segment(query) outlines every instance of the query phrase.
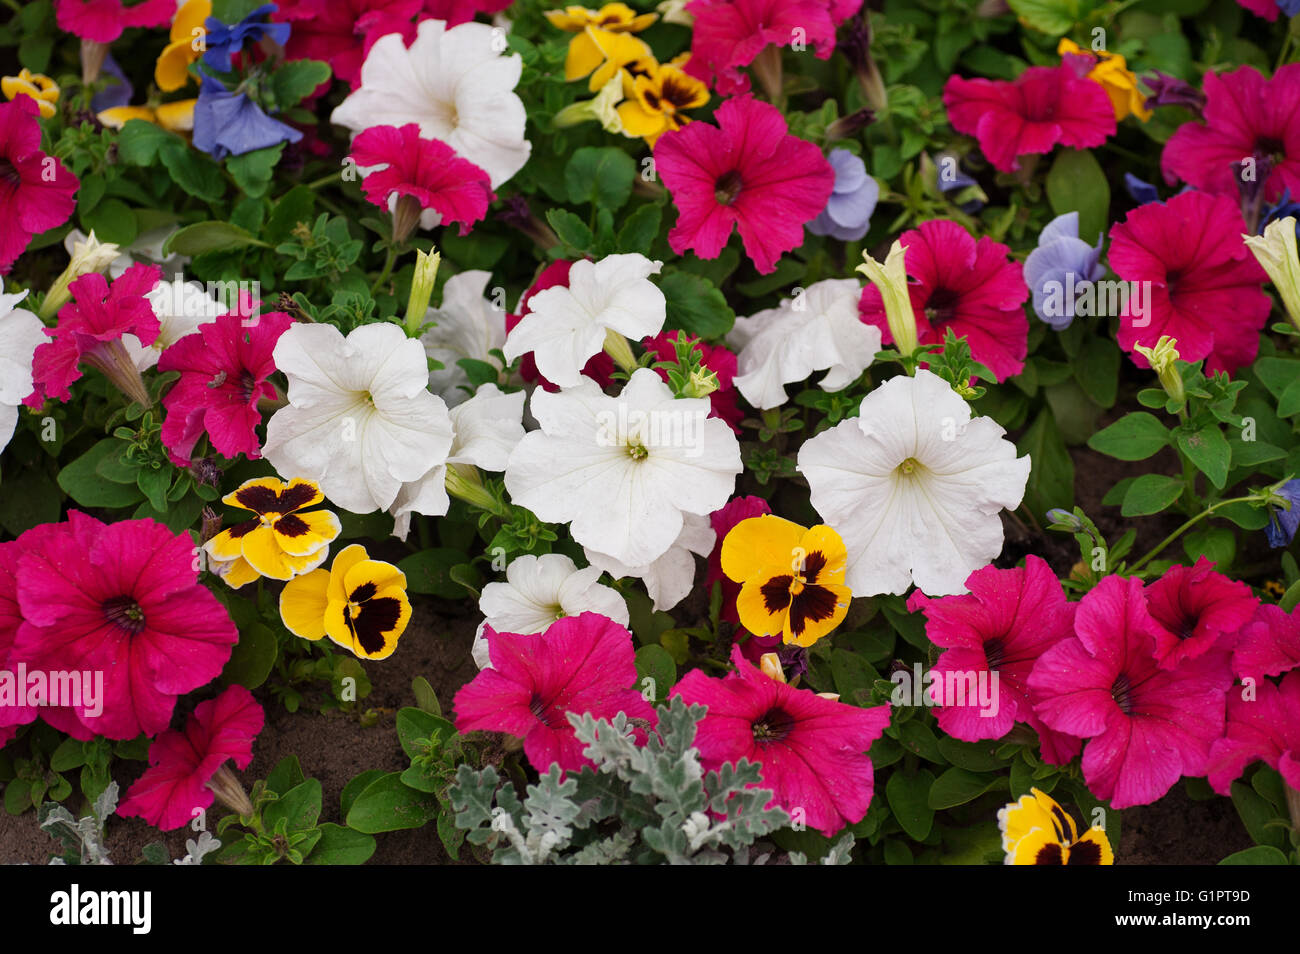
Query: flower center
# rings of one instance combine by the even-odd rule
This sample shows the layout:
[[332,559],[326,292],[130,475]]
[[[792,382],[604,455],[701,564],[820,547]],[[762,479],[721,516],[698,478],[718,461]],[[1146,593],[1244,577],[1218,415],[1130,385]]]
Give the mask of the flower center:
[[108,599],[101,605],[106,621],[121,628],[131,635],[137,634],[145,628],[145,617],[142,609],[132,597],[126,595]]
[[754,722],[752,728],[754,741],[761,743],[779,742],[786,739],[794,729],[795,721],[790,714],[779,708],[774,708],[767,711]]
[[241,372],[239,384],[241,394],[245,402],[251,402],[256,382],[251,372],[246,369]]
[[1253,147],[1255,155],[1269,158],[1275,163],[1281,163],[1286,158],[1286,145],[1276,138],[1264,136],[1258,139]]
[[927,319],[933,324],[947,322],[952,320],[959,296],[948,288],[939,287],[931,294],[924,308]]
[[631,440],[627,446],[627,450],[628,456],[634,460],[641,461],[649,457],[649,452],[645,445],[638,440]]
[[530,698],[529,708],[531,713],[546,727],[552,727],[554,720],[552,711],[548,705],[546,705],[540,697],[535,694]]
[[907,458],[898,466],[897,471],[901,476],[912,476],[922,465],[914,457]]
[[715,184],[715,198],[721,205],[730,205],[736,198],[741,191],[742,181],[739,172],[735,170],[731,170],[719,177]]
[[1133,702],[1132,693],[1132,688],[1128,675],[1121,672],[1116,678],[1111,688],[1112,697],[1125,715],[1130,714]]
[[984,649],[986,657],[986,661],[991,671],[996,671],[1001,666],[1005,659],[1006,651],[1004,643],[1001,638],[994,638],[984,642]]
[[0,157],[0,181],[7,182],[16,188],[22,182],[15,166],[6,158]]

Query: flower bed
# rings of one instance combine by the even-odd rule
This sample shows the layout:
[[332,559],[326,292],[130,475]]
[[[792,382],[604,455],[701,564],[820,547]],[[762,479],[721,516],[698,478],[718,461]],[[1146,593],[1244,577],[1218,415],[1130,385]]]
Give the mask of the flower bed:
[[477,863],[1300,864],[1300,272],[1295,195],[1300,194],[1300,10],[1287,0],[1095,2],[692,0],[551,9],[533,1],[38,0],[0,27],[0,861],[242,864]]

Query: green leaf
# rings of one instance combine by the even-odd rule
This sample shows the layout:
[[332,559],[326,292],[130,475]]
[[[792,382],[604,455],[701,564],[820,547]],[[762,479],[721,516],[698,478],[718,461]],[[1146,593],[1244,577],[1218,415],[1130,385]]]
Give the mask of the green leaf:
[[276,108],[281,111],[289,109],[295,106],[319,86],[329,80],[332,74],[330,66],[324,62],[303,59],[289,62],[281,66],[271,75],[269,83]]
[[[1110,200],[1110,189],[1105,175],[1093,154],[1087,150],[1061,149],[1047,175],[1046,188],[1048,199],[1054,213],[1059,215],[1072,211],[1079,212],[1079,238],[1092,245],[1107,225]],[[1068,23],[1060,32],[1070,29]],[[1020,5],[1012,2],[1013,9]]]
[[341,817],[346,818],[357,797],[373,782],[388,773],[378,769],[370,769],[361,772],[346,783],[340,795],[340,805]]
[[886,795],[889,806],[899,824],[907,835],[917,841],[923,841],[929,834],[933,823],[934,811],[929,805],[929,793],[935,781],[935,775],[923,768],[911,775],[898,770],[893,773],[886,785]]
[[158,156],[174,182],[190,195],[208,202],[217,202],[225,195],[225,181],[221,176],[219,166],[205,154],[188,147],[179,140],[160,146]]
[[193,256],[208,252],[236,249],[251,246],[270,247],[240,227],[223,222],[209,221],[194,224],[181,229],[171,235],[164,244],[162,251],[165,256],[176,254]]
[[281,820],[285,820],[289,833],[315,828],[320,814],[322,802],[322,788],[318,779],[307,779],[282,794],[279,799],[268,804],[263,811],[263,821],[265,828],[273,830]]
[[320,826],[320,839],[306,859],[306,863],[314,865],[357,865],[365,863],[373,854],[376,849],[376,841],[372,835],[360,832],[332,823],[325,823]]
[[635,656],[637,679],[636,688],[643,693],[649,688],[654,701],[665,699],[676,680],[676,664],[671,654],[662,645],[650,644],[637,649]]
[[658,205],[646,204],[635,210],[624,222],[617,234],[617,248],[624,253],[633,252],[648,256],[661,225],[662,211]]
[[1088,0],[1083,0],[1082,4],[1077,0],[1008,0],[1008,5],[1023,23],[1032,28],[1053,37],[1059,37],[1070,31],[1079,15],[1083,12],[1078,9],[1080,5],[1085,6],[1090,10],[1092,5]]
[[280,761],[268,776],[266,780],[266,785],[269,790],[278,794],[286,793],[303,782],[305,778],[296,755],[289,755]]
[[117,146],[119,159],[125,164],[139,166],[148,166],[153,165],[159,150],[171,143],[183,145],[177,136],[152,123],[137,119],[131,119],[126,122],[118,135]]
[[1113,340],[1089,334],[1084,340],[1082,351],[1073,363],[1075,378],[1090,398],[1102,408],[1111,408],[1117,399],[1121,353]]
[[570,201],[575,205],[589,203],[597,207],[616,211],[624,205],[630,197],[637,171],[636,161],[627,153],[614,147],[583,147],[574,152],[565,167],[565,182]]
[[1074,504],[1074,464],[1057,429],[1051,411],[1044,409],[1021,437],[1017,445],[1019,455],[1030,455],[1031,471],[1026,487],[1024,502],[1034,514],[1041,515],[1051,508],[1071,509]]
[[565,209],[553,208],[546,213],[547,220],[559,239],[568,246],[581,252],[586,252],[590,250],[594,241],[594,236],[590,228],[575,214]]
[[63,468],[57,479],[60,487],[77,503],[85,507],[119,508],[134,505],[141,499],[141,494],[137,487],[110,482],[102,478],[97,471],[99,464],[111,456],[121,459],[122,443],[111,436],[100,441],[84,454]]
[[1007,768],[1007,762],[997,757],[996,752],[999,747],[996,741],[974,742],[963,742],[945,734],[939,738],[939,748],[944,757],[954,765],[972,772],[994,771]]
[[1286,848],[1286,838],[1282,829],[1267,824],[1277,817],[1276,810],[1251,787],[1240,781],[1234,781],[1231,786],[1231,795],[1232,801],[1248,833],[1257,845],[1269,845],[1280,850]]
[[389,773],[376,779],[357,797],[346,817],[347,825],[355,830],[372,834],[387,831],[418,828],[437,815],[439,802],[430,794],[413,789],[401,782],[400,773]]
[[409,759],[423,753],[424,747],[417,744],[417,739],[429,739],[440,733],[445,738],[455,736],[455,731],[450,722],[440,716],[434,715],[416,707],[404,707],[397,713],[396,726],[400,745]]
[[467,560],[465,553],[457,549],[439,547],[423,550],[400,561],[397,567],[407,576],[408,592],[439,596],[448,599],[461,599],[466,595],[464,587],[452,579],[449,574],[452,567]]
[[667,300],[667,312],[666,329],[676,329],[707,339],[720,339],[733,328],[735,316],[721,291],[705,278],[688,272],[674,271],[663,276],[658,283]]
[[[241,189],[250,197],[260,197],[265,195],[270,185],[274,171],[283,151],[284,142],[275,145],[227,158],[226,167]],[[292,62],[290,66],[298,65]]]
[[295,227],[300,223],[310,225],[315,202],[314,193],[304,185],[298,185],[276,201],[264,227],[264,235],[270,243],[277,244],[288,239]]
[[1263,845],[1258,845],[1233,853],[1220,861],[1218,865],[1288,865],[1289,863],[1286,855],[1276,847]]
[[412,683],[412,689],[418,708],[433,715],[442,716],[442,711],[441,705],[435,692],[426,678],[422,676],[416,676]]
[[929,807],[936,810],[943,810],[967,803],[982,795],[993,788],[1004,784],[1004,778],[1000,776],[993,777],[977,774],[959,767],[952,767],[939,776],[929,791],[928,800]]
[[1182,539],[1183,547],[1188,559],[1194,562],[1198,557],[1203,556],[1215,564],[1220,572],[1226,572],[1236,554],[1236,538],[1232,531],[1224,527],[1211,527],[1190,532]]
[[1120,460],[1131,461],[1145,460],[1169,444],[1170,432],[1155,416],[1145,412],[1131,412],[1092,436],[1087,443],[1092,449]]
[[226,685],[239,684],[251,690],[259,687],[265,682],[273,668],[278,657],[279,646],[274,632],[262,622],[256,622],[249,626],[240,628],[239,640],[221,674],[221,679]]
[[1145,474],[1140,476],[1129,485],[1121,509],[1122,516],[1144,516],[1160,512],[1177,500],[1185,487],[1181,479],[1155,474]]
[[136,471],[137,485],[151,505],[154,511],[161,514],[167,511],[167,492],[171,484],[172,472],[170,467],[160,467],[156,468],[145,466]]
[[1177,446],[1199,470],[1206,475],[1216,488],[1222,489],[1225,485],[1231,458],[1231,448],[1218,425],[1212,423],[1192,433],[1180,430],[1176,434]]
[[135,213],[125,202],[117,198],[107,198],[95,205],[92,210],[78,213],[82,229],[87,232],[94,231],[96,238],[102,242],[114,243],[124,248],[136,239],[139,229]]

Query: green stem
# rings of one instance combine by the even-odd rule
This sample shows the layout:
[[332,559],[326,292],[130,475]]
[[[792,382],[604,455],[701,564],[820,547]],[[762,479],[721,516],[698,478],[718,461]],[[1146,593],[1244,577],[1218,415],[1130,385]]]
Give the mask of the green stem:
[[304,184],[309,189],[315,191],[336,181],[341,179],[342,171],[337,171],[330,174]]
[[1284,42],[1274,69],[1274,73],[1283,66],[1287,61],[1293,42],[1293,37],[1289,29],[1284,39]]
[[371,296],[373,297],[391,274],[397,257],[397,251],[395,246],[389,245],[385,262],[382,270],[379,276],[372,285],[370,291]]
[[1205,510],[1189,519],[1163,540],[1158,545],[1130,567],[1130,572],[1135,572],[1156,556],[1166,547],[1194,525],[1220,508],[1229,504],[1250,501],[1260,499],[1254,495],[1240,497],[1223,500],[1209,506]]

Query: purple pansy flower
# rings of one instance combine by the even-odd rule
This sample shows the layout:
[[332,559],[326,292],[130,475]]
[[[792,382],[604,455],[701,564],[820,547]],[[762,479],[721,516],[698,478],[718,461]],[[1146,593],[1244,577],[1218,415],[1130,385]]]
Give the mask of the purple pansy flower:
[[132,84],[110,53],[106,55],[101,68],[101,77],[110,77],[115,79],[92,98],[91,111],[97,115],[107,109],[129,105],[133,97],[134,89]]
[[967,214],[974,214],[983,206],[987,197],[974,178],[962,172],[959,163],[959,158],[951,153],[940,153],[935,156],[935,162],[938,172],[938,188],[946,195],[953,192],[951,200],[957,203],[959,208]]
[[220,82],[204,76],[194,114],[193,146],[220,160],[230,155],[240,155],[283,142],[299,142],[303,133],[271,118],[245,94],[229,92]]
[[1076,295],[1087,285],[1100,279],[1106,272],[1100,264],[1102,238],[1093,247],[1078,237],[1078,212],[1068,212],[1053,219],[1041,232],[1037,249],[1029,254],[1024,264],[1023,277],[1033,293],[1033,308],[1038,317],[1058,331],[1068,328],[1075,315]]
[[289,38],[291,27],[288,23],[268,23],[265,18],[278,10],[277,4],[266,4],[252,11],[237,24],[228,25],[212,16],[206,19],[206,51],[203,57],[203,64],[216,72],[229,72],[232,68],[231,55],[239,51],[247,41],[257,42],[266,36],[282,46]]
[[1286,511],[1273,506],[1268,507],[1269,522],[1266,528],[1266,536],[1271,547],[1283,547],[1289,545],[1294,538],[1300,525],[1300,479],[1291,479],[1284,484],[1274,493],[1290,502],[1290,508]]
[[1131,173],[1125,172],[1124,179],[1126,189],[1134,201],[1139,205],[1155,202],[1160,202],[1159,194],[1156,186],[1141,179]]
[[879,196],[879,186],[867,172],[862,159],[845,149],[833,149],[827,158],[835,172],[835,182],[832,194],[825,209],[806,226],[813,235],[828,236],[845,241],[854,241],[863,238],[868,230]]

